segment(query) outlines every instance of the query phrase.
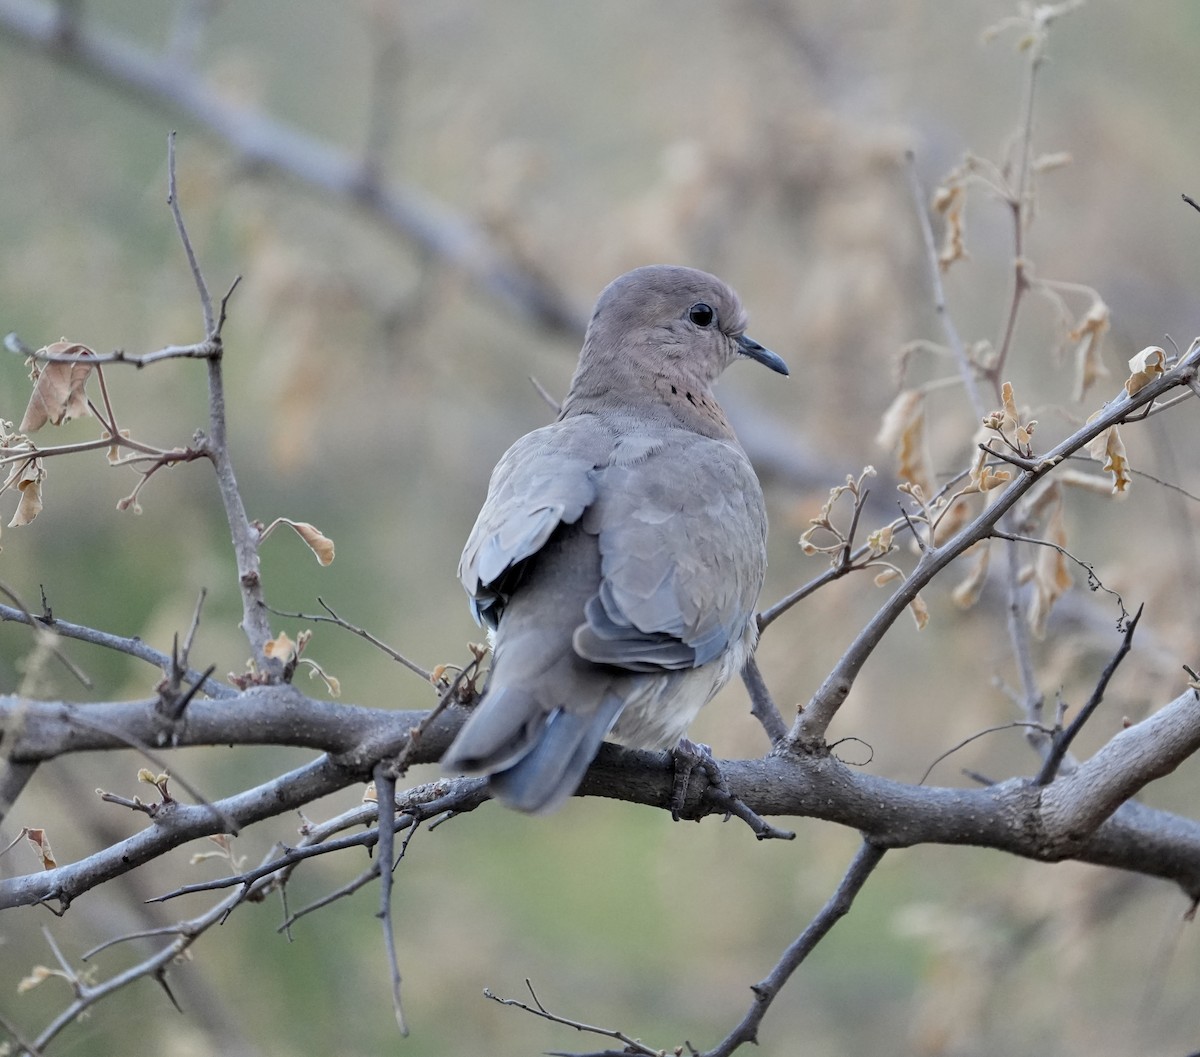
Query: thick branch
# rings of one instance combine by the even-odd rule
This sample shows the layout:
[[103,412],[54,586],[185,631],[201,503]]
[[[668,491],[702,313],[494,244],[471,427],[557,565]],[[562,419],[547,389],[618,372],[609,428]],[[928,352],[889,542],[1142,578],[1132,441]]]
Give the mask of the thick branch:
[[[988,847],[1047,862],[1068,858],[1127,869],[1176,882],[1192,897],[1200,896],[1200,823],[1128,803],[1116,804],[1177,764],[1200,745],[1200,698],[1190,690],[1145,721],[1121,733],[1078,770],[1045,788],[1023,778],[971,789],[913,786],[859,772],[826,755],[721,761],[730,792],[758,814],[814,817],[856,828],[883,848],[935,843]],[[374,764],[401,751],[425,713],[378,710],[309,700],[292,687],[257,687],[232,699],[194,701],[172,737],[176,745],[282,744],[324,749],[333,754],[247,792],[204,806],[176,805],[139,834],[81,862],[29,877],[0,882],[0,907],[58,898],[66,900],[177,845],[218,831],[217,809],[243,826],[282,813],[368,777]],[[0,696],[0,748],[14,763],[33,762],[72,752],[126,747],[102,729],[72,724],[72,705],[26,701]],[[627,751],[605,744],[580,791],[668,809],[673,794],[673,773],[665,754]],[[127,704],[102,703],[86,706],[87,717],[153,743],[163,721],[151,701]],[[464,715],[453,708],[424,730],[409,757],[409,763],[437,761],[451,741]],[[684,813],[699,816],[702,791],[696,790]]]

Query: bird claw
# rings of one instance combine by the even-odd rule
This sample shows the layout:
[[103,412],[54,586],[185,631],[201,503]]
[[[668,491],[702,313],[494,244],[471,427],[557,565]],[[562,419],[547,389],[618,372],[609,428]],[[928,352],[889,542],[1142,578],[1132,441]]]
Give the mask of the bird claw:
[[679,822],[686,803],[693,772],[698,771],[704,776],[706,791],[711,788],[729,796],[728,787],[710,747],[706,744],[696,743],[685,737],[669,752],[674,766],[674,779],[670,804],[672,819]]

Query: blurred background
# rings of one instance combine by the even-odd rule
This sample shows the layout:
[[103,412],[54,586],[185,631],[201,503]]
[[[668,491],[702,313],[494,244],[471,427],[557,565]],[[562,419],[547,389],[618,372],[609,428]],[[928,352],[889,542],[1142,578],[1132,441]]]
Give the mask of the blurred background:
[[[0,323],[34,347],[62,338],[135,354],[203,337],[197,298],[165,201],[167,131],[177,127],[179,196],[207,280],[218,293],[241,274],[225,333],[232,455],[250,516],[312,521],[337,543],[337,561],[322,570],[297,538],[278,533],[262,551],[268,600],[283,610],[317,612],[316,596],[426,666],[462,662],[478,640],[454,569],[498,454],[551,415],[528,378],[562,396],[579,346],[574,326],[610,278],[641,263],[676,262],[715,271],[741,291],[755,336],[792,365],[789,382],[742,366],[720,384],[767,488],[772,530],[768,603],[824,569],[796,545],[830,488],[871,462],[880,468],[868,529],[896,514],[889,455],[873,439],[898,386],[899,351],[913,339],[942,340],[903,155],[911,149],[925,198],[967,151],[1003,161],[1020,119],[1028,61],[1015,28],[984,44],[983,30],[1018,12],[1009,2],[846,4],[830,0],[439,4],[89,2],[80,25],[152,56],[177,48],[176,74],[353,158],[372,146],[382,176],[468,221],[562,298],[553,321],[523,312],[341,196],[245,163],[228,142],[180,113],[55,60],[13,27],[29,3],[0,0]],[[170,974],[183,1016],[147,981],[106,1002],[51,1046],[51,1054],[519,1054],[603,1046],[481,996],[523,996],[526,977],[553,1012],[625,1031],[655,1046],[713,1046],[743,1014],[755,983],[833,891],[858,842],[854,832],[797,819],[797,841],[758,843],[741,823],[673,824],[664,812],[579,799],[551,818],[529,820],[490,806],[415,839],[397,874],[397,930],[411,1039],[395,1036],[374,886],[304,919],[282,938],[278,901],[242,908]],[[1045,867],[982,851],[926,847],[892,853],[770,1013],[759,1035],[762,1054],[1181,1054],[1200,1045],[1199,950],[1181,893],[1164,884],[1072,864]],[[1113,312],[1103,358],[1114,375],[1076,405],[1061,318],[1046,300],[1026,299],[1008,372],[1048,446],[1115,391],[1137,349],[1194,336],[1200,221],[1179,193],[1200,194],[1200,143],[1195,136],[1200,7],[1180,0],[1146,7],[1096,0],[1053,27],[1038,83],[1033,153],[1070,152],[1073,164],[1041,175],[1025,249],[1037,275],[1095,287]],[[137,480],[94,453],[49,461],[44,511],[31,527],[3,529],[0,580],[36,609],[43,589],[56,616],[168,648],[208,589],[192,663],[240,672],[246,660],[232,554],[211,473],[201,463],[158,473],[141,494],[141,515],[114,509]],[[978,730],[1019,718],[1004,687],[1016,681],[997,591],[964,615],[951,604],[954,573],[928,594],[929,627],[899,622],[867,666],[831,734],[862,739],[842,751],[875,773],[915,783],[937,756]],[[1066,515],[1071,546],[1130,607],[1148,602],[1137,645],[1079,746],[1081,755],[1181,691],[1180,663],[1196,663],[1196,503],[1141,477],[1129,503],[1072,494]],[[17,980],[51,957],[42,926],[71,958],[118,932],[201,912],[204,897],[147,910],[142,899],[223,870],[182,851],[80,899],[63,921],[29,908],[0,917],[0,1012],[31,1035],[69,1000],[60,980],[18,996]],[[10,817],[1,846],[24,825],[43,826],[61,863],[138,830],[144,819],[96,801],[95,787],[134,796],[139,757],[117,753],[44,765]],[[864,575],[825,589],[772,627],[758,653],[769,686],[790,718],[885,596]],[[1006,206],[974,194],[967,209],[967,259],[946,276],[949,308],[966,341],[998,340],[1010,294],[1013,228]],[[1042,691],[1080,706],[1118,643],[1116,605],[1077,582],[1035,652]],[[106,374],[121,424],[150,444],[184,445],[206,421],[204,366],[178,361]],[[65,649],[96,683],[88,692],[59,665],[30,666],[27,630],[0,624],[0,690],[81,701],[148,697],[157,671],[78,643]],[[321,625],[306,653],[340,680],[343,700],[376,707],[428,707],[432,688],[347,633]],[[1125,431],[1134,467],[1198,493],[1193,409]],[[182,751],[175,768],[214,799],[305,761],[296,750]],[[1037,762],[1015,729],[977,740],[933,771],[935,784],[1031,773]],[[760,756],[767,747],[738,683],[692,729],[720,757]],[[962,468],[976,420],[959,387],[929,398],[930,445],[940,474]],[[364,865],[346,855],[310,863],[291,882],[293,909],[346,882]],[[1146,791],[1147,803],[1194,815],[1200,775],[1192,764]],[[19,422],[29,389],[20,357],[0,357],[0,417]],[[251,829],[235,845],[252,862],[296,831],[286,818]],[[910,386],[951,373],[950,361],[919,352],[907,360]],[[133,943],[99,956],[102,979],[133,961]],[[94,438],[91,420],[72,423],[41,443]],[[357,802],[351,789],[308,812],[323,819]],[[0,860],[5,876],[34,868],[24,846]]]

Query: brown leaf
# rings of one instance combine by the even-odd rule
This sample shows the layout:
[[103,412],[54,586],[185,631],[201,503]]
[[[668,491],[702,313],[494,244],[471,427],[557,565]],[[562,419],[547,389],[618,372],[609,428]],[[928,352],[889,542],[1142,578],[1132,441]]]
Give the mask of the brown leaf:
[[[1044,636],[1048,615],[1054,604],[1072,584],[1068,563],[1063,551],[1051,546],[1039,546],[1032,570],[1033,593],[1029,615],[1031,632],[1040,639]],[[1045,540],[1062,548],[1066,548],[1067,540],[1061,489],[1056,484],[1049,490],[1052,499],[1043,534]]]
[[920,595],[916,595],[908,605],[909,610],[916,624],[918,630],[923,630],[927,625],[929,618],[928,608]]
[[58,864],[52,852],[44,829],[26,827],[21,831],[41,860],[44,869],[49,870],[56,868]]
[[1110,314],[1109,307],[1097,297],[1077,326],[1070,331],[1068,336],[1070,340],[1077,342],[1074,400],[1082,400],[1087,391],[1098,379],[1108,376],[1109,372],[1100,359],[1100,354],[1103,337],[1109,328]]
[[16,527],[29,524],[43,508],[41,487],[46,475],[42,459],[31,459],[23,463],[14,464],[1,490],[15,486],[20,492],[21,496],[13,517],[9,523],[9,527]]
[[277,659],[286,665],[297,655],[297,646],[285,632],[280,632],[278,636],[269,640],[264,644],[263,651],[265,656]]
[[904,390],[896,397],[885,413],[876,439],[878,443],[894,452],[897,463],[897,474],[901,480],[919,486],[926,496],[933,494],[934,475],[925,436],[924,396],[919,390]]
[[[1100,434],[1087,444],[1088,455],[1103,462],[1102,469],[1112,475],[1111,495],[1124,495],[1133,480],[1125,449],[1118,428],[1114,425]],[[1095,418],[1094,414],[1089,421]]]
[[[94,368],[93,364],[82,362],[73,363],[57,362],[42,363],[34,360],[31,370],[31,378],[34,382],[34,387],[18,431],[27,434],[36,431],[46,424],[59,425],[68,420],[90,414],[85,391],[86,382]],[[63,340],[38,351],[54,354],[93,356],[94,352],[90,348]]]
[[1164,348],[1152,346],[1144,349],[1129,360],[1130,375],[1124,384],[1127,392],[1131,397],[1147,384],[1163,374],[1165,367],[1166,354]]
[[952,593],[952,600],[957,607],[964,609],[971,608],[977,602],[987,578],[987,573],[990,560],[990,550],[989,541],[983,540],[973,548],[974,558],[969,572]]
[[304,522],[297,522],[285,517],[280,517],[270,524],[261,534],[261,539],[265,540],[279,523],[291,526],[313,552],[321,566],[328,566],[334,560],[335,552],[334,543],[312,524]]

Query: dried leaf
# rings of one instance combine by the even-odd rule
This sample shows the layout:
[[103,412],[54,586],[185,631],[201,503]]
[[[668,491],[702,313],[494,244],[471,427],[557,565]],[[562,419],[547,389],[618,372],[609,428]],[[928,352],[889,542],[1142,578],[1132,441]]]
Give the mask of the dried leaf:
[[1062,151],[1039,156],[1033,163],[1034,172],[1042,173],[1047,172],[1070,165],[1073,161],[1072,155],[1068,152]]
[[1144,349],[1129,360],[1130,375],[1124,384],[1127,392],[1131,397],[1150,382],[1164,373],[1166,357],[1165,351],[1162,347],[1152,346]]
[[881,587],[899,578],[901,574],[895,567],[887,567],[873,578],[875,586]]
[[891,525],[886,525],[870,533],[867,540],[871,557],[879,557],[893,550],[893,529]]
[[278,636],[267,641],[264,645],[263,652],[266,657],[277,659],[285,665],[291,662],[297,655],[297,646],[285,632],[280,632]]
[[336,677],[329,674],[316,662],[305,657],[300,663],[309,666],[309,678],[319,677],[325,684],[331,696],[340,697],[340,682]]
[[1058,548],[1066,548],[1067,538],[1061,489],[1055,484],[1048,492],[1051,503],[1042,536],[1047,542],[1058,546],[1039,546],[1032,568],[1032,579],[1033,591],[1029,614],[1029,622],[1032,634],[1041,639],[1044,635],[1048,616],[1054,604],[1072,584],[1067,558]]
[[22,833],[39,857],[45,870],[50,870],[56,868],[58,864],[52,852],[44,829],[40,828],[23,827]]
[[1110,496],[1113,492],[1112,482],[1107,478],[1097,475],[1071,469],[1059,471],[1056,479],[1060,484],[1078,488],[1099,495]]
[[1001,392],[1003,405],[1001,409],[992,412],[981,421],[986,429],[998,432],[1012,444],[1023,451],[1027,450],[1037,425],[1036,419],[1022,422],[1020,413],[1015,403],[1014,391],[1011,382],[1003,382]]
[[[41,362],[34,360],[31,369],[31,378],[34,382],[34,387],[18,431],[27,434],[36,431],[46,424],[59,425],[68,420],[90,414],[85,391],[86,382],[95,365],[87,363]],[[38,350],[43,353],[94,356],[93,351],[85,346],[68,342],[64,340]]]
[[938,265],[942,271],[946,271],[953,263],[968,258],[964,239],[966,194],[963,186],[958,183],[939,187],[934,194],[933,207],[945,217],[945,227],[942,244],[938,256]]
[[896,397],[885,413],[876,439],[879,444],[893,452],[897,462],[897,475],[902,481],[920,487],[924,495],[932,495],[934,474],[925,435],[924,396],[919,390],[904,390]]
[[981,542],[973,548],[974,556],[970,569],[967,575],[952,592],[952,600],[958,608],[967,609],[973,607],[978,600],[987,578],[987,573],[990,561],[990,546],[987,540]]
[[24,993],[29,991],[51,977],[65,975],[60,971],[56,971],[42,965],[36,965],[30,972],[18,982],[16,990],[18,994]]
[[334,543],[310,523],[302,522],[297,522],[285,517],[279,517],[261,533],[261,539],[265,540],[279,524],[285,524],[291,526],[313,552],[321,566],[328,566],[334,560],[335,550]]
[[910,612],[914,619],[918,630],[923,630],[927,624],[929,619],[929,614],[927,606],[921,597],[918,595],[912,599],[908,606]]
[[1108,377],[1109,372],[1100,359],[1100,353],[1103,337],[1109,328],[1110,320],[1110,309],[1104,302],[1096,296],[1084,318],[1068,333],[1069,340],[1077,342],[1075,361],[1075,382],[1074,397],[1076,401],[1082,400],[1087,391],[1099,378]]
[[986,492],[1008,483],[1011,479],[1011,472],[1007,469],[998,469],[988,465],[988,453],[981,448],[977,448],[975,457],[971,468],[969,485],[963,490],[964,494],[972,494],[978,492]]
[[[1094,458],[1102,461],[1102,469],[1112,475],[1111,495],[1125,495],[1132,481],[1131,471],[1118,427],[1114,425],[1100,434],[1087,444],[1087,452]],[[1088,421],[1092,421],[1097,415],[1093,415]]]
[[46,475],[42,459],[37,458],[21,463],[15,463],[12,468],[0,491],[15,486],[20,492],[21,497],[13,517],[8,524],[10,528],[29,524],[43,508],[41,487]]

